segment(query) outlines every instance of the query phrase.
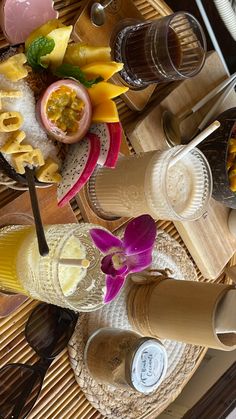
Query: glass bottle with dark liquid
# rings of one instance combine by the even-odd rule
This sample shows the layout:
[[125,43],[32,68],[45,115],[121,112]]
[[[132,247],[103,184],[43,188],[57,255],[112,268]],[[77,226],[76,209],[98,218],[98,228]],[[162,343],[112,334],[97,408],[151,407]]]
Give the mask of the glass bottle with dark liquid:
[[124,69],[120,72],[123,79],[131,86],[141,87],[151,83],[165,82],[187,78],[197,74],[201,69],[205,59],[205,38],[201,28],[196,19],[187,13],[180,12],[155,21],[147,22],[125,27],[117,34],[114,46],[114,59],[124,62]]

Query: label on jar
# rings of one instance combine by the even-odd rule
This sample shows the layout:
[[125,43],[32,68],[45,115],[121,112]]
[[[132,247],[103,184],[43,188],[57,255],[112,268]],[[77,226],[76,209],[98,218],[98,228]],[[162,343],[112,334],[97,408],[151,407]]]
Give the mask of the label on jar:
[[155,390],[160,384],[164,378],[166,373],[167,367],[167,355],[166,351],[164,347],[160,342],[155,339],[148,339],[141,344],[135,353],[132,361],[131,372],[131,380],[132,384],[136,390],[145,393],[149,393]]

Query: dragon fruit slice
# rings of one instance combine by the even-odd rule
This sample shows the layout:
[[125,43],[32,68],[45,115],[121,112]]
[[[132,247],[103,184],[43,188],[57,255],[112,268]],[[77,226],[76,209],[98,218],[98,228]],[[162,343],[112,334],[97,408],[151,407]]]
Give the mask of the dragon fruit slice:
[[70,145],[66,158],[63,164],[61,172],[62,178],[62,182],[58,186],[57,190],[58,206],[62,207],[72,199],[76,194],[84,185],[88,180],[95,168],[99,157],[100,151],[100,140],[96,135],[92,133],[88,133],[84,139],[77,143]]
[[91,125],[89,132],[93,133],[99,137],[101,145],[100,155],[98,160],[98,164],[106,167],[113,168],[115,167],[118,157],[121,143],[122,135],[122,127],[120,121],[115,123],[96,123]]

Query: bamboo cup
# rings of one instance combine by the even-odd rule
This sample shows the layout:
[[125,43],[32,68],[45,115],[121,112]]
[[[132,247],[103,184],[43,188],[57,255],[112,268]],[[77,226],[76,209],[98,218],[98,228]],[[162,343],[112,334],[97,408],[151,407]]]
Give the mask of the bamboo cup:
[[222,284],[204,283],[191,281],[168,279],[159,280],[157,276],[157,281],[146,284],[137,285],[133,285],[129,293],[127,301],[127,308],[129,320],[135,330],[146,336],[151,336],[157,338],[166,338],[174,340],[223,350],[230,351],[236,348],[236,333],[231,333],[217,334],[215,330],[216,314],[220,303],[228,291],[236,287],[229,285]]

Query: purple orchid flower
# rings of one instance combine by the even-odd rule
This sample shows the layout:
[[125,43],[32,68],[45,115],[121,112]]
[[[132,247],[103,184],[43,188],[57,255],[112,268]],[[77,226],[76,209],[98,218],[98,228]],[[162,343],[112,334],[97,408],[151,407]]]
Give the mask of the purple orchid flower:
[[129,273],[139,272],[150,266],[152,259],[152,252],[156,235],[156,225],[153,219],[150,215],[144,214],[130,221],[125,228],[124,237],[121,239],[106,231],[99,228],[94,228],[90,230],[91,237],[97,248],[105,255],[101,263],[101,269],[106,275],[106,294],[104,300],[105,304],[114,299],[124,284],[126,277]]

